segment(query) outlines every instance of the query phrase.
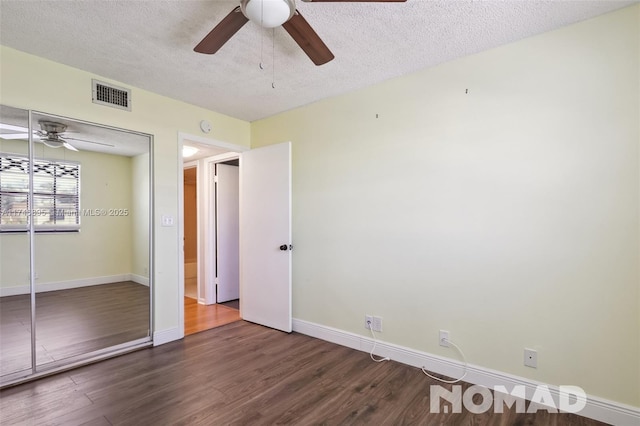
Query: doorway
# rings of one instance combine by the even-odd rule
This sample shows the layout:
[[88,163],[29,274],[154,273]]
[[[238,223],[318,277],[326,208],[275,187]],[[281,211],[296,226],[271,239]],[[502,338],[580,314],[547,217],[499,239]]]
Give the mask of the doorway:
[[184,268],[185,272],[184,277],[184,281],[185,285],[184,290],[185,297],[198,300],[198,272],[197,252],[198,248],[198,235],[197,194],[197,166],[186,166],[183,171],[184,175]]
[[[239,304],[239,230],[238,226],[239,216],[239,153],[224,146],[213,146],[191,138],[182,140],[183,148],[182,176],[183,180],[182,215],[180,222],[184,247],[184,257],[182,277],[184,281],[183,292],[184,335],[186,335],[217,327],[240,319]],[[188,150],[195,154],[187,157]]]
[[240,266],[239,261],[239,159],[217,162],[219,161],[209,163],[209,171],[214,177],[214,185],[209,192],[212,201],[211,210],[208,216],[209,228],[214,230],[213,235],[212,247],[210,259],[215,263],[215,302],[219,304],[239,311],[240,290],[239,285]]
[[[240,158],[239,226],[241,230],[239,243],[241,314],[242,319],[287,332],[292,332],[291,265],[293,244],[291,234],[291,194],[292,188],[291,141],[253,149],[191,135],[178,133],[178,147],[180,153],[184,145],[194,143],[218,150],[220,156],[208,159],[211,163]],[[216,303],[208,298],[215,299],[213,270],[215,263],[212,251],[215,246],[210,235],[213,230],[202,218],[210,218],[211,198],[207,187],[213,185],[213,179],[197,179],[204,191],[197,191],[205,196],[204,211],[198,224],[205,223],[204,233],[199,228],[198,237],[205,236],[205,244],[199,244],[198,263],[198,279],[199,291],[205,290],[205,303]],[[185,315],[184,296],[184,249],[178,266],[179,276],[179,323],[183,325],[181,330],[184,336]],[[183,173],[178,173],[179,180],[178,241],[183,242],[184,234]],[[183,170],[183,155],[178,155],[179,169]],[[199,166],[199,171],[207,169]]]

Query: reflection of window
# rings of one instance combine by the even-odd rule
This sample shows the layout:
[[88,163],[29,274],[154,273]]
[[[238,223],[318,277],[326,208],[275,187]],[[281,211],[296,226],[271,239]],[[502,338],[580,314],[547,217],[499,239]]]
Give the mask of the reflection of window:
[[23,156],[8,154],[0,154],[0,232],[28,230],[30,217],[34,220],[34,226],[37,231],[74,231],[79,229],[80,221],[79,206],[80,164],[67,161],[34,159],[33,188],[33,207],[28,207],[29,177],[29,159]]

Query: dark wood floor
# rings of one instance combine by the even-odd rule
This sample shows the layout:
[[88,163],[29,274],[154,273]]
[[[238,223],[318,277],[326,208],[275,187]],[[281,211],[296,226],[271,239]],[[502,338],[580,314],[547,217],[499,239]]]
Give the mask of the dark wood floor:
[[423,375],[419,369],[394,362],[373,363],[368,354],[295,333],[288,334],[241,321],[189,336],[183,340],[125,355],[0,392],[0,424],[59,425],[272,425],[276,424],[313,425],[572,425],[593,426],[601,424],[575,415],[540,412],[534,415],[508,413],[502,414],[429,414],[429,386],[438,383]]
[[[149,328],[149,287],[132,282],[120,282],[65,290],[37,293],[36,298],[36,358],[39,366],[148,336]],[[30,295],[18,295],[0,298],[0,374],[5,374],[30,368],[31,326]]]

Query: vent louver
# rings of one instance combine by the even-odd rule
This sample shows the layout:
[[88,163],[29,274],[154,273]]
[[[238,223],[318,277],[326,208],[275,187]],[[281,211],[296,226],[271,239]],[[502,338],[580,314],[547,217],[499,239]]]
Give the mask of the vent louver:
[[131,111],[131,93],[130,89],[123,88],[109,84],[96,80],[92,80],[92,99],[93,103]]

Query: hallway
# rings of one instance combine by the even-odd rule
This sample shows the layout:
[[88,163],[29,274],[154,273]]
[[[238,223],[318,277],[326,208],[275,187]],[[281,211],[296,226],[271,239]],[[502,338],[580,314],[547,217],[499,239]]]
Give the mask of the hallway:
[[197,300],[189,297],[184,297],[184,318],[185,336],[214,328],[237,321],[241,320],[240,314],[238,309],[220,304],[206,305],[197,304]]

